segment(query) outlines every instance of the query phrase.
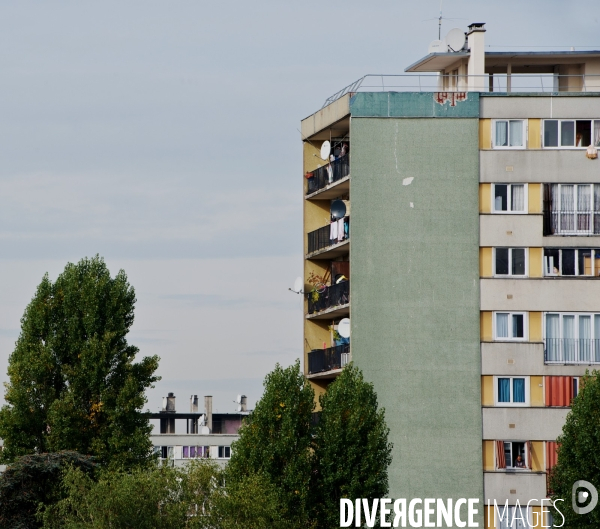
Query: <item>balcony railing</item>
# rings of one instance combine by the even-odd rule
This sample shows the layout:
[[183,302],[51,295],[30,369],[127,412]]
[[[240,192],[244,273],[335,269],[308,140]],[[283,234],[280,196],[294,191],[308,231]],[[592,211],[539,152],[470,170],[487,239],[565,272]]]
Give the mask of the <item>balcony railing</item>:
[[600,234],[600,211],[564,211],[566,210],[552,211],[546,210],[544,213],[544,231],[546,235],[587,235]]
[[338,306],[349,304],[350,289],[349,288],[349,281],[341,281],[341,282],[325,288],[323,292],[317,292],[318,296],[313,297],[313,292],[308,293],[308,313],[312,314],[320,312],[324,310]]
[[308,354],[309,374],[313,374],[330,371],[335,369],[339,369],[345,366],[349,362],[350,346],[349,344],[345,344],[325,349],[318,349],[310,351]]
[[545,341],[545,364],[600,364],[600,339],[557,338],[547,338]]
[[311,172],[312,177],[307,175],[307,195],[311,194],[349,175],[350,173],[349,154],[347,154],[334,161]]
[[349,239],[350,229],[350,221],[349,217],[344,217],[344,218],[309,233],[308,234],[308,254],[334,245]]

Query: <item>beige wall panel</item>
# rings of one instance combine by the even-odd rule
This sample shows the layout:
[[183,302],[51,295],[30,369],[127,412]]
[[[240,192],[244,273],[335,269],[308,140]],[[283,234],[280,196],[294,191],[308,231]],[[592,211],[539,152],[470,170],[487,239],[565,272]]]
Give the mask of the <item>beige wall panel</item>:
[[308,253],[308,239],[307,234],[317,229],[330,223],[330,206],[331,202],[327,200],[304,200],[304,239],[303,243],[304,247],[304,254]]
[[493,277],[493,261],[492,263],[493,255],[493,249],[489,247],[480,248],[480,277]]
[[563,96],[551,97],[530,96],[526,97],[488,97],[482,96],[480,100],[481,118],[504,119],[553,118],[557,119],[564,118],[577,118],[582,119],[600,117],[600,97],[567,97]]
[[483,376],[481,384],[482,400],[482,406],[494,406],[494,393],[493,376]]
[[585,91],[593,91],[600,92],[600,60],[596,59],[596,60],[587,60],[584,66],[585,70],[584,73],[591,77],[586,77],[585,82]]
[[479,149],[491,149],[492,145],[491,132],[491,127],[492,127],[490,119],[481,119],[479,123]]
[[542,184],[536,183],[528,183],[528,213],[532,214],[539,213],[543,213],[543,188]]
[[518,215],[490,214],[488,215],[480,215],[480,246],[503,247],[540,247],[545,244],[543,234],[543,215]]
[[490,342],[492,343],[481,343],[482,375],[505,375],[509,376],[528,375],[582,376],[589,367],[580,365],[574,366],[552,365],[544,365],[544,345],[540,343]]
[[539,278],[543,277],[543,248],[537,248],[533,247],[529,249],[529,277],[535,278]]
[[542,312],[531,311],[529,314],[529,342],[541,342],[543,339],[543,317]]
[[[326,162],[321,159],[320,154],[320,147],[323,142],[319,141],[314,143],[304,142],[303,145],[304,163],[303,167],[304,171],[304,175],[308,172],[314,171],[316,169],[326,164]],[[305,184],[305,193],[306,191],[306,182]],[[307,177],[304,177],[305,182]]]
[[349,105],[350,95],[348,94],[301,121],[301,131],[303,138],[309,139],[314,134],[337,122],[350,113]]
[[587,312],[600,312],[600,281],[593,279],[546,279],[480,279],[481,305],[481,310],[485,311],[500,310],[534,311],[564,311]]
[[530,376],[530,403],[532,407],[542,407],[545,405],[544,398],[544,391],[543,376]]
[[492,312],[480,312],[480,337],[481,341],[492,341],[493,337],[493,333]]
[[491,213],[491,184],[486,183],[484,184],[480,184],[479,190],[480,208],[480,213]]
[[482,449],[483,457],[483,467],[484,471],[495,471],[495,445],[493,440],[482,441],[483,451]]
[[545,464],[545,442],[541,441],[533,441],[531,446],[532,458],[532,470],[535,472],[545,472],[546,467]]
[[527,147],[530,149],[541,149],[541,125],[542,121],[539,119],[528,119],[528,143]]
[[543,238],[543,243],[545,247],[561,247],[596,248],[600,248],[600,236],[568,236],[564,237],[558,236],[547,236]]
[[537,183],[541,182],[554,183],[567,182],[588,183],[597,182],[600,169],[600,158],[592,161],[586,157],[586,151],[574,149],[567,150],[546,149],[542,150],[500,150],[480,151],[480,182],[502,183],[519,182],[528,182]]
[[[567,415],[570,410],[569,408],[555,408],[487,407],[482,409],[483,417],[483,440],[501,439],[553,441],[560,435]],[[513,424],[514,428],[509,427]]]
[[[324,320],[305,320],[305,355],[307,360],[307,352],[316,349],[323,349],[323,342],[326,342],[327,347],[331,347],[331,334],[328,328],[328,322]],[[306,365],[308,365],[307,361]]]
[[[489,499],[491,503],[490,516],[493,509],[493,501],[495,498],[498,504],[504,504],[506,500],[509,500],[509,505],[514,505],[517,500],[524,506],[532,499],[540,499],[546,497],[546,474],[527,472],[486,472],[484,475],[484,498],[485,508],[487,511],[487,500]],[[516,493],[511,493],[511,490],[516,491]],[[531,505],[535,505],[533,501]]]

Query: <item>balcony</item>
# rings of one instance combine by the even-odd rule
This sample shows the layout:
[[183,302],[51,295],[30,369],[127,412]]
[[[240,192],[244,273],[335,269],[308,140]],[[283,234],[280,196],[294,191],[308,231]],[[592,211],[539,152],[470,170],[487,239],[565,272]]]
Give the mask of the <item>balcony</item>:
[[350,361],[350,344],[345,344],[325,349],[319,349],[313,350],[308,353],[308,373],[311,378],[332,378],[332,375],[338,375],[330,372],[341,370]]
[[308,313],[307,318],[314,319],[322,319],[343,316],[349,314],[350,293],[350,281],[341,281],[339,283],[324,287],[321,292],[312,292],[308,293]]
[[585,365],[600,364],[600,339],[557,338],[547,338],[545,341],[545,349],[544,356],[545,364],[581,364]]
[[349,188],[348,178],[350,174],[349,153],[338,159],[307,174],[307,188],[306,192],[307,198],[318,193],[320,198],[334,198],[348,192]]
[[596,235],[600,234],[600,211],[583,210],[571,211],[562,210],[558,211],[550,211],[546,210],[544,213],[544,235],[572,235],[576,236],[585,235]]
[[350,233],[350,220],[348,216],[308,233],[308,251],[307,258],[312,258],[318,256],[318,258],[335,258],[348,252],[348,248]]

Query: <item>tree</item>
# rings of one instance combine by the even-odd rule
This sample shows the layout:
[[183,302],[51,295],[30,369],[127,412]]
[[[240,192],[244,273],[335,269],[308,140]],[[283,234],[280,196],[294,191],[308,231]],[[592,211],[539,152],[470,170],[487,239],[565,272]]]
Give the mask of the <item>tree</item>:
[[320,397],[321,413],[315,432],[313,481],[311,486],[313,513],[312,517],[318,527],[328,528],[339,526],[339,508],[341,498],[366,498],[370,499],[386,497],[388,492],[388,478],[387,469],[391,461],[392,444],[388,442],[389,429],[386,425],[384,409],[378,409],[377,397],[372,384],[365,382],[359,369],[350,364],[346,366],[339,377],[328,387],[327,392]]
[[83,475],[92,471],[94,467],[93,458],[73,452],[60,452],[60,453],[28,455],[20,457],[12,464],[6,470],[0,477],[0,528],[29,529],[38,526],[36,519],[36,514],[40,505],[46,505],[55,502],[61,497],[60,480],[62,471],[67,467],[77,468]]
[[135,293],[122,269],[113,279],[102,258],[98,256],[75,264],[69,263],[54,283],[45,275],[21,320],[21,332],[9,361],[8,373],[10,380],[6,387],[5,399],[7,403],[0,411],[0,437],[4,439],[3,460],[12,462],[18,455],[69,450],[94,455],[99,463],[127,467],[147,462],[151,457],[150,427],[147,415],[140,412],[145,401],[144,390],[159,379],[154,373],[158,365],[158,357],[145,357],[138,363],[134,363],[138,348],[127,343],[126,336],[134,320]]
[[282,512],[281,517],[288,522],[287,527],[294,527],[294,523],[301,525],[308,519],[307,505],[311,468],[311,421],[314,408],[314,392],[300,370],[300,364],[298,360],[294,365],[284,369],[279,365],[265,378],[263,395],[248,420],[239,430],[240,438],[232,446],[232,456],[227,468],[227,486],[238,487],[241,482],[257,474],[261,475],[273,485],[277,491]]
[[[558,462],[550,474],[549,487],[552,492],[552,500],[563,499],[557,505],[565,520],[564,526],[569,528],[600,527],[600,508],[596,507],[588,514],[576,514],[572,507],[572,487],[576,481],[584,480],[589,482],[600,490],[600,454],[597,449],[600,444],[600,388],[599,371],[593,371],[591,375],[587,372],[581,381],[579,395],[573,400],[571,410],[567,416],[561,435],[557,440],[558,448]],[[555,517],[555,523],[560,525],[562,519],[558,513]]]
[[57,503],[46,507],[39,515],[45,529],[179,529],[183,528],[198,529],[213,527],[204,508],[207,501],[209,504],[223,473],[213,461],[193,461],[187,468],[174,468],[169,465],[151,465],[129,471],[103,469],[96,480],[75,468],[69,468],[64,474],[61,484],[67,496]]

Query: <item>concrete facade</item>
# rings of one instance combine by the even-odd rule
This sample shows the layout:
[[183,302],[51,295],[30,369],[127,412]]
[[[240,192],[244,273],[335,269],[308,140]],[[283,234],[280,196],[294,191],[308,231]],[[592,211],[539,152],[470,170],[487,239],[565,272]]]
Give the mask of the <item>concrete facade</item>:
[[[478,178],[477,119],[356,118],[352,117],[352,250],[350,255],[352,275],[351,289],[352,353],[354,361],[374,384],[391,430],[390,439],[394,444],[394,462],[390,470],[390,494],[394,497],[482,497],[480,444],[481,418],[479,399],[480,388],[479,325],[476,315],[479,309],[478,253]],[[435,150],[416,147],[428,143],[433,135],[449,140],[438,142]],[[447,457],[448,453],[470,453],[468,460]],[[435,376],[440,365],[449,376]],[[454,142],[472,146],[458,151]],[[369,103],[374,104],[378,99],[372,94]]]

